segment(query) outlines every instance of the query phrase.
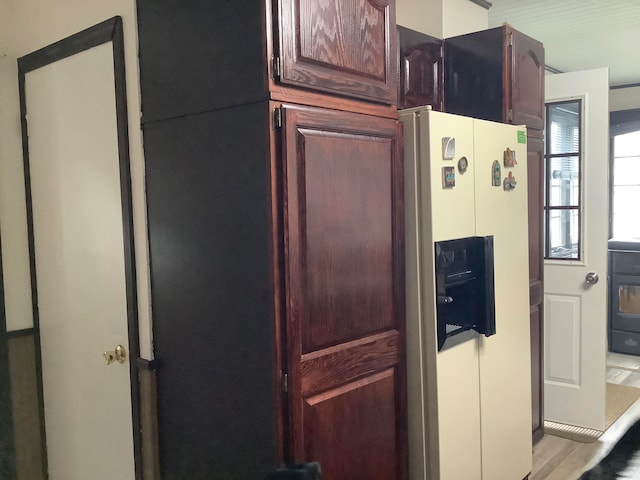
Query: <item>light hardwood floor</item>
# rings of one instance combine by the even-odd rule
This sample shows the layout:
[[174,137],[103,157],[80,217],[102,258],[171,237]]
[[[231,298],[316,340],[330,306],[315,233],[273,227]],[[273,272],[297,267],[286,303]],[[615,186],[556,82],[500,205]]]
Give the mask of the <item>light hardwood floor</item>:
[[[546,435],[533,447],[533,469],[529,480],[575,480],[586,470],[597,463],[601,458],[605,456],[630,425],[640,418],[640,400],[638,400],[594,443],[582,443],[554,436]],[[607,357],[607,382],[612,383],[622,384],[640,388],[640,357],[610,353]]]

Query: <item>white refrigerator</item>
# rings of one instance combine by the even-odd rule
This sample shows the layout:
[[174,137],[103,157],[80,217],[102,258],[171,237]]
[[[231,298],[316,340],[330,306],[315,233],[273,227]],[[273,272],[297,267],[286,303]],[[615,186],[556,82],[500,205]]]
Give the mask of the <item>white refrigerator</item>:
[[[516,480],[525,478],[530,472],[532,465],[531,370],[529,311],[527,173],[526,128],[438,112],[424,107],[400,111],[400,118],[404,126],[407,344],[410,480]],[[465,295],[444,296],[436,282],[436,246],[438,242],[469,237],[489,237],[493,245],[492,278],[485,282],[492,287],[494,330],[488,336],[473,329],[457,332],[445,339],[438,335],[438,302],[466,302]],[[478,309],[473,307],[468,316],[473,317]]]

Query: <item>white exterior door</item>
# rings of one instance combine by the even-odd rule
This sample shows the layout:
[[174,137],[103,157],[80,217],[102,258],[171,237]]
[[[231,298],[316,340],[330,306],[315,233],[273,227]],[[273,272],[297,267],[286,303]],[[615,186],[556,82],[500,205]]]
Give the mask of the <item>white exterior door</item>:
[[135,478],[129,355],[124,363],[105,364],[103,354],[121,344],[129,354],[122,212],[114,83],[114,61],[111,43],[106,43],[26,73],[25,80],[34,254],[41,350],[45,426],[49,480],[119,479],[130,480]]
[[[576,256],[573,260],[544,260],[545,309],[544,368],[544,406],[545,420],[602,431],[605,425],[605,415],[607,294],[608,184],[609,113],[608,108],[608,68],[594,70],[545,76],[546,103],[581,100],[582,130],[580,144],[581,158],[579,163],[569,156],[552,158],[550,172],[557,187],[562,180],[571,185],[565,191],[567,203],[557,198],[550,203],[556,206],[579,203],[579,208],[561,219],[560,210],[556,210],[557,220],[552,220],[547,235],[573,235],[574,253],[559,252],[558,256]],[[547,139],[559,134],[553,124],[545,133]],[[563,162],[574,162],[571,168],[564,169]],[[576,115],[574,111],[565,108],[566,115]],[[596,274],[600,280],[595,283],[590,273]]]

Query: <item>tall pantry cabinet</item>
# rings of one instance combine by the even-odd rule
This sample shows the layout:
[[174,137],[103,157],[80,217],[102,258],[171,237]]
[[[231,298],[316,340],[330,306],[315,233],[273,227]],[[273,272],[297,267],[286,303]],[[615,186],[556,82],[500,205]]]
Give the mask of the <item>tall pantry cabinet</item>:
[[261,0],[223,1],[137,0],[150,251],[154,348],[157,360],[159,444],[162,478],[261,479],[283,461],[320,461],[324,475],[332,480],[363,479],[406,479],[406,389],[404,349],[404,256],[401,139],[396,107],[395,1],[391,0]]

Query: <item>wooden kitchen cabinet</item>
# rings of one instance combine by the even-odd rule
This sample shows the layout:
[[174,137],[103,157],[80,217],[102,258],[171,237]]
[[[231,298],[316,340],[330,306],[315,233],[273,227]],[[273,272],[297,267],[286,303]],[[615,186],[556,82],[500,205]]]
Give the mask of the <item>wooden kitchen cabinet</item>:
[[367,0],[226,2],[161,0],[138,0],[140,58],[153,320],[154,351],[157,359],[159,453],[162,478],[260,479],[283,462],[320,461],[325,478],[345,480],[361,476],[374,480],[406,480],[407,471],[403,209],[402,138],[396,112],[396,51],[393,1]]
[[426,105],[431,105],[433,110],[442,111],[444,99],[443,80],[443,44],[442,40],[402,26],[398,26],[399,62],[398,107],[400,109]]
[[284,251],[287,347],[290,394],[290,420],[294,427],[292,438],[294,458],[319,460],[326,475],[335,480],[348,480],[358,477],[377,479],[403,478],[406,473],[404,432],[405,412],[404,334],[403,251],[402,167],[400,159],[399,126],[395,120],[295,106],[284,106],[284,146],[283,150],[284,186],[284,235],[287,245]]
[[395,105],[396,85],[396,67],[397,59],[395,21],[395,2],[391,0],[333,0],[322,2],[315,0],[280,0],[281,9],[274,14],[274,25],[281,29],[272,54],[277,70],[275,78],[283,84],[313,89],[333,94]]
[[[378,105],[388,105],[387,114],[392,115],[396,103],[397,53],[394,0],[333,0],[322,2],[311,0],[293,1],[249,0],[237,2],[216,2],[197,0],[186,3],[177,0],[137,0],[139,29],[145,47],[140,50],[141,83],[143,91],[143,120],[148,121],[230,107],[277,97],[290,99],[295,97],[299,103],[333,103],[334,108],[345,108],[337,100],[362,99]],[[317,93],[327,93],[338,98],[330,99]]]
[[544,126],[544,49],[541,43],[506,25],[504,26],[444,39],[445,71],[445,111],[493,121],[517,124],[523,124],[534,130],[542,130]]
[[444,40],[445,72],[444,77],[445,111],[483,119],[527,126],[529,218],[529,248],[531,330],[533,413],[532,425],[534,442],[543,436],[543,377],[542,373],[543,311],[543,228],[542,219],[543,197],[543,171],[544,87],[544,48],[541,43],[519,32],[508,25],[450,38]]

